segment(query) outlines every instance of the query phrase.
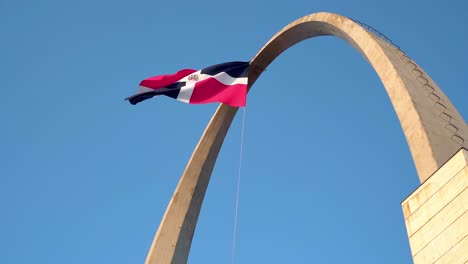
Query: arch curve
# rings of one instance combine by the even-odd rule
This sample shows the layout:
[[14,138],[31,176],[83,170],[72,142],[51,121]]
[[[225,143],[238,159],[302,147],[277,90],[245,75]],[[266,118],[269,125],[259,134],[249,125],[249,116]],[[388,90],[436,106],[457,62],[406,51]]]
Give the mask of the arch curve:
[[[409,57],[397,47],[387,42],[372,33],[353,20],[337,14],[321,12],[305,16],[286,26],[268,41],[251,61],[249,76],[249,90],[261,74],[273,60],[290,47],[303,40],[324,35],[332,35],[343,39],[360,52],[376,71],[384,86],[395,110],[406,138],[421,182],[428,178],[461,148],[468,148],[468,127],[460,114],[433,80]],[[218,154],[226,134],[237,111],[236,108],[221,104],[217,109],[206,128],[190,159],[171,200],[149,251],[146,263],[186,263],[193,235],[203,199]]]
[[424,181],[462,147],[468,147],[468,128],[460,114],[437,85],[414,61],[398,48],[371,33],[355,21],[340,15],[329,13],[316,13],[301,18],[290,24],[276,34],[257,54],[251,61],[251,73],[249,79],[251,87],[267,66],[284,51],[299,42],[306,39],[324,35],[332,35],[343,39],[361,53],[374,69],[380,78],[385,88],[399,119],[414,161],[420,181]]

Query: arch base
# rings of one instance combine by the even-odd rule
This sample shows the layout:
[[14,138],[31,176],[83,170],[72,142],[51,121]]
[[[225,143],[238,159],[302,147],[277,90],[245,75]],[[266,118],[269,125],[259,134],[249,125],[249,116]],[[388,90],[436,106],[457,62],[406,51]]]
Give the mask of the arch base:
[[468,150],[462,149],[436,172],[422,184],[406,199],[402,202],[402,206],[414,264],[439,263],[466,263],[468,260]]

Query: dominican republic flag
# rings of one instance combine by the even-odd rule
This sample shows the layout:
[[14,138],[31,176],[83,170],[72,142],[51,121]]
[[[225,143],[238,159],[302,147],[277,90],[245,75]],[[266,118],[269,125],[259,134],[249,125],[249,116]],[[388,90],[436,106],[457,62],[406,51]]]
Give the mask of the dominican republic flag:
[[228,62],[208,67],[201,70],[187,69],[181,70],[174,74],[162,75],[151,77],[142,81],[136,94],[127,98],[131,104],[135,105],[140,102],[158,95],[165,95],[184,102],[192,104],[199,104],[216,102],[220,102],[235,107],[245,107],[247,91],[249,62]]

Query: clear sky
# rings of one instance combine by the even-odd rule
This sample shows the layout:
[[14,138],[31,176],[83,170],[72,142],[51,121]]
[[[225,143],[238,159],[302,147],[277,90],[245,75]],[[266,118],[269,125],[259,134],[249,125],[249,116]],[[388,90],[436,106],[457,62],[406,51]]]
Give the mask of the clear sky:
[[[192,151],[217,105],[188,105],[163,96],[134,106],[122,99],[135,93],[139,82],[149,76],[174,72],[183,68],[200,68],[225,61],[250,60],[277,31],[301,16],[321,11],[333,12],[360,20],[382,31],[407,52],[439,85],[463,115],[468,119],[468,15],[468,3],[462,0],[436,1],[430,0],[294,1],[250,0],[229,1],[116,1],[0,0],[0,76],[2,101],[0,113],[0,263],[68,263],[143,263],[167,204]],[[236,263],[390,263],[412,263],[400,202],[418,187],[419,182],[402,130],[379,78],[360,54],[343,41],[334,37],[322,37],[302,42],[281,55],[258,80],[248,97],[246,117],[244,154],[240,198]],[[193,241],[189,263],[211,264],[230,263],[233,234],[234,211],[242,116],[238,114],[228,134],[212,176]]]

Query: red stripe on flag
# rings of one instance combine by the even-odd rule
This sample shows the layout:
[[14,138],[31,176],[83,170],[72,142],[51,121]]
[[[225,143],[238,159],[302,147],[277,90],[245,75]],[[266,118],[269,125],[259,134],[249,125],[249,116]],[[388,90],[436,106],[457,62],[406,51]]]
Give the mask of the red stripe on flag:
[[160,75],[151,77],[144,80],[140,83],[140,86],[142,86],[153,89],[159,89],[174,83],[178,81],[188,75],[194,72],[196,72],[196,70],[190,69],[183,69],[174,74]]
[[214,78],[209,78],[196,83],[189,103],[194,104],[198,104],[216,102],[220,102],[235,107],[244,107],[246,104],[247,84],[226,85],[220,82]]

